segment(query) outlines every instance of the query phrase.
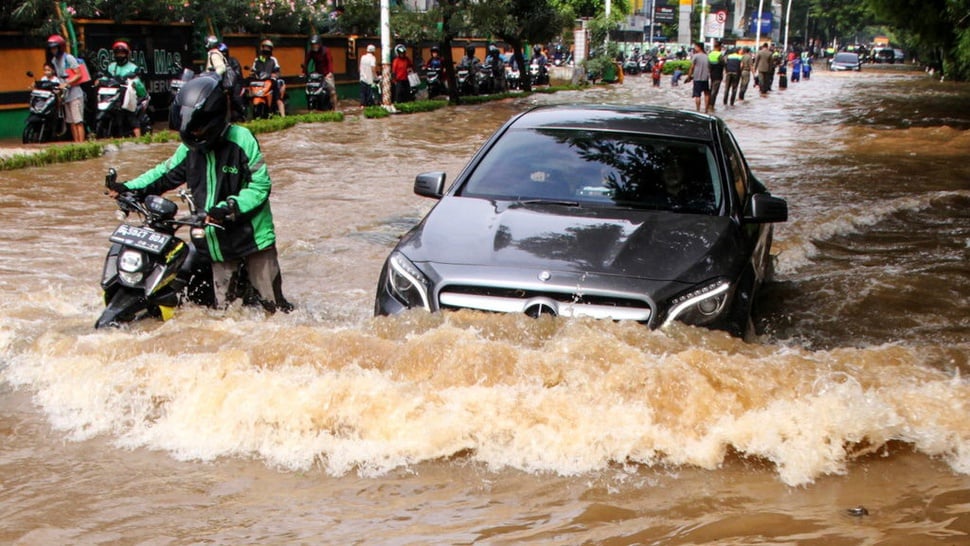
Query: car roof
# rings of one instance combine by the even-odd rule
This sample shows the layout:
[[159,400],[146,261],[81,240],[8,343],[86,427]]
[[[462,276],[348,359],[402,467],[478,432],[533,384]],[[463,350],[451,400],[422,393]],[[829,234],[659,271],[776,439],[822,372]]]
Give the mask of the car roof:
[[626,106],[574,104],[539,106],[524,113],[510,123],[510,128],[521,128],[572,129],[592,131],[619,132],[626,132],[705,141],[710,142],[714,140],[713,132],[717,118],[699,113],[656,106]]

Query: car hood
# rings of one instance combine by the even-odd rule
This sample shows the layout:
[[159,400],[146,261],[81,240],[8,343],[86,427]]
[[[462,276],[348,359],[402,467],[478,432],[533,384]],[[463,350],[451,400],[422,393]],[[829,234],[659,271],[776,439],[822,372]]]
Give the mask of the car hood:
[[628,276],[645,279],[699,282],[724,273],[741,253],[738,248],[737,225],[727,217],[652,211],[540,204],[514,204],[483,199],[448,196],[442,199],[419,226],[401,241],[399,249],[415,262],[506,268],[524,267],[573,272]]

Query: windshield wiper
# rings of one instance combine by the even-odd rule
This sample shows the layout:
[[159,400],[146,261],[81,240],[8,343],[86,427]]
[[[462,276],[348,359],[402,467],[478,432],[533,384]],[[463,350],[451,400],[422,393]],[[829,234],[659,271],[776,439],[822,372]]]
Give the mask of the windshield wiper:
[[577,201],[562,200],[554,199],[528,199],[524,200],[518,200],[511,204],[511,206],[532,205],[554,205],[572,207],[579,207],[580,203]]

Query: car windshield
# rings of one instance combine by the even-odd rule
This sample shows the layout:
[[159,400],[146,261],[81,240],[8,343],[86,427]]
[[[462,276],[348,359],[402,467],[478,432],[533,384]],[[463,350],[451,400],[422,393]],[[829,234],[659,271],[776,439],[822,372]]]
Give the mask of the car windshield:
[[715,215],[720,210],[723,192],[713,152],[706,143],[635,134],[561,129],[513,129],[504,134],[477,166],[458,194],[464,196],[503,200],[654,209]]
[[837,53],[834,58],[834,62],[847,63],[858,63],[858,55],[853,53]]

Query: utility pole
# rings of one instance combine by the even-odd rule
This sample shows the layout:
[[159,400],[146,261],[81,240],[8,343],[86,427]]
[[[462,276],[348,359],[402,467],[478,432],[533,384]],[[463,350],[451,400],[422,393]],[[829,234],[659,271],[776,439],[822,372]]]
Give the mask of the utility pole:
[[391,96],[391,51],[392,53],[391,40],[390,17],[389,4],[390,0],[380,0],[380,24],[381,36],[382,78],[381,84],[382,104],[385,108],[392,105]]

